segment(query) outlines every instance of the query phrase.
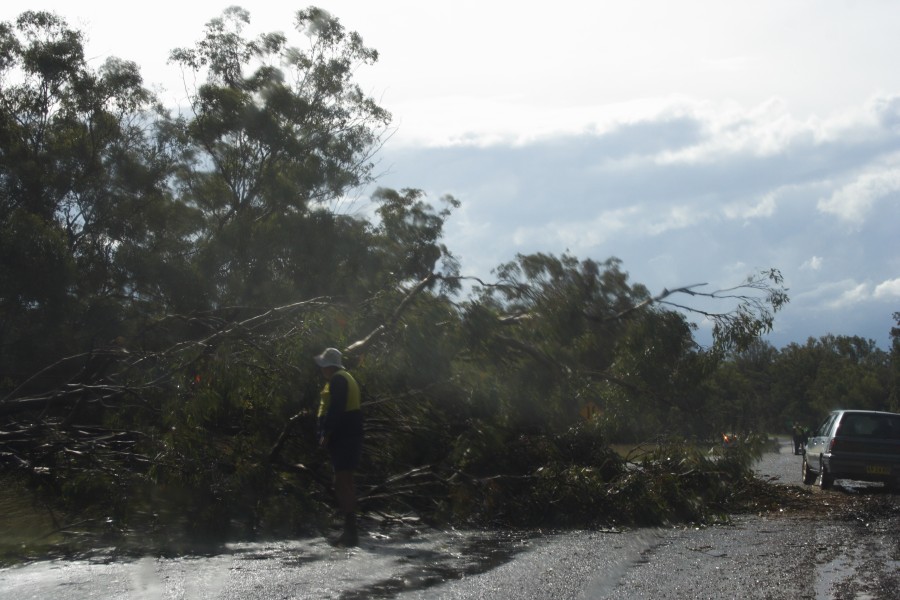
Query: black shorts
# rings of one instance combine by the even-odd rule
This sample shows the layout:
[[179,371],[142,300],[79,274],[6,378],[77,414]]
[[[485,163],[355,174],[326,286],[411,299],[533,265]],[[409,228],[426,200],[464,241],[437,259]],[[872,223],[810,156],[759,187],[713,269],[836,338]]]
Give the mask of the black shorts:
[[362,435],[344,434],[329,439],[327,448],[335,471],[355,470],[359,467],[362,451]]

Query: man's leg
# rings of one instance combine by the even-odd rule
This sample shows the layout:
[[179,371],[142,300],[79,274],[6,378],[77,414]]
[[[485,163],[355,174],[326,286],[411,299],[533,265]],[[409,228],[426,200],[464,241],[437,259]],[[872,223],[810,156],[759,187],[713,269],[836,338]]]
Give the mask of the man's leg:
[[356,507],[356,502],[353,475],[353,470],[342,470],[334,472],[334,488],[339,510],[345,514],[355,513]]
[[356,517],[356,498],[352,470],[335,471],[334,478],[334,486],[339,510],[344,516],[344,530],[339,540],[339,543],[345,546],[356,546],[358,542],[358,537]]

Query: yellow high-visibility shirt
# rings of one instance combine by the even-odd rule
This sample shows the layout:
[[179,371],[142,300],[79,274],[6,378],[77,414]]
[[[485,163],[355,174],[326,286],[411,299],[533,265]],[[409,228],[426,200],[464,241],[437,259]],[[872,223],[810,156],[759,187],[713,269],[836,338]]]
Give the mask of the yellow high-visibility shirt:
[[347,393],[346,404],[344,408],[344,412],[350,412],[356,410],[360,410],[361,404],[361,393],[357,383],[350,373],[345,370],[338,370],[325,385],[320,393],[320,400],[318,414],[319,419],[326,417],[331,406],[331,382],[336,377],[341,377],[347,381]]

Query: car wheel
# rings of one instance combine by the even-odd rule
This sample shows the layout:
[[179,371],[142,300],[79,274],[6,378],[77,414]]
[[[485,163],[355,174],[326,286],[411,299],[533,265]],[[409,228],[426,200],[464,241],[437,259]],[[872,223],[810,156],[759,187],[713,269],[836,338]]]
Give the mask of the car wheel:
[[832,475],[828,471],[824,464],[820,464],[820,485],[821,489],[825,490],[829,490],[833,487],[834,479]]
[[802,462],[802,480],[805,485],[810,485],[814,483],[816,479],[817,474],[810,469],[805,455]]

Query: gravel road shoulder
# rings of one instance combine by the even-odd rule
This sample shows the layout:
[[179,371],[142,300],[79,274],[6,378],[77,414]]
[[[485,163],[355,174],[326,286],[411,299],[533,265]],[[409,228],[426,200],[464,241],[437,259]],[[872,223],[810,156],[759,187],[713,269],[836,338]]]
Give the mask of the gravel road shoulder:
[[830,491],[800,484],[800,456],[794,456],[786,442],[780,452],[766,454],[756,467],[758,476],[774,483],[790,486],[791,500],[778,511],[735,517],[731,525],[697,529],[670,530],[660,543],[648,549],[640,561],[624,575],[612,592],[599,598],[755,598],[778,599],[816,598],[897,599],[900,586],[900,496],[888,494],[878,486],[843,482]]

